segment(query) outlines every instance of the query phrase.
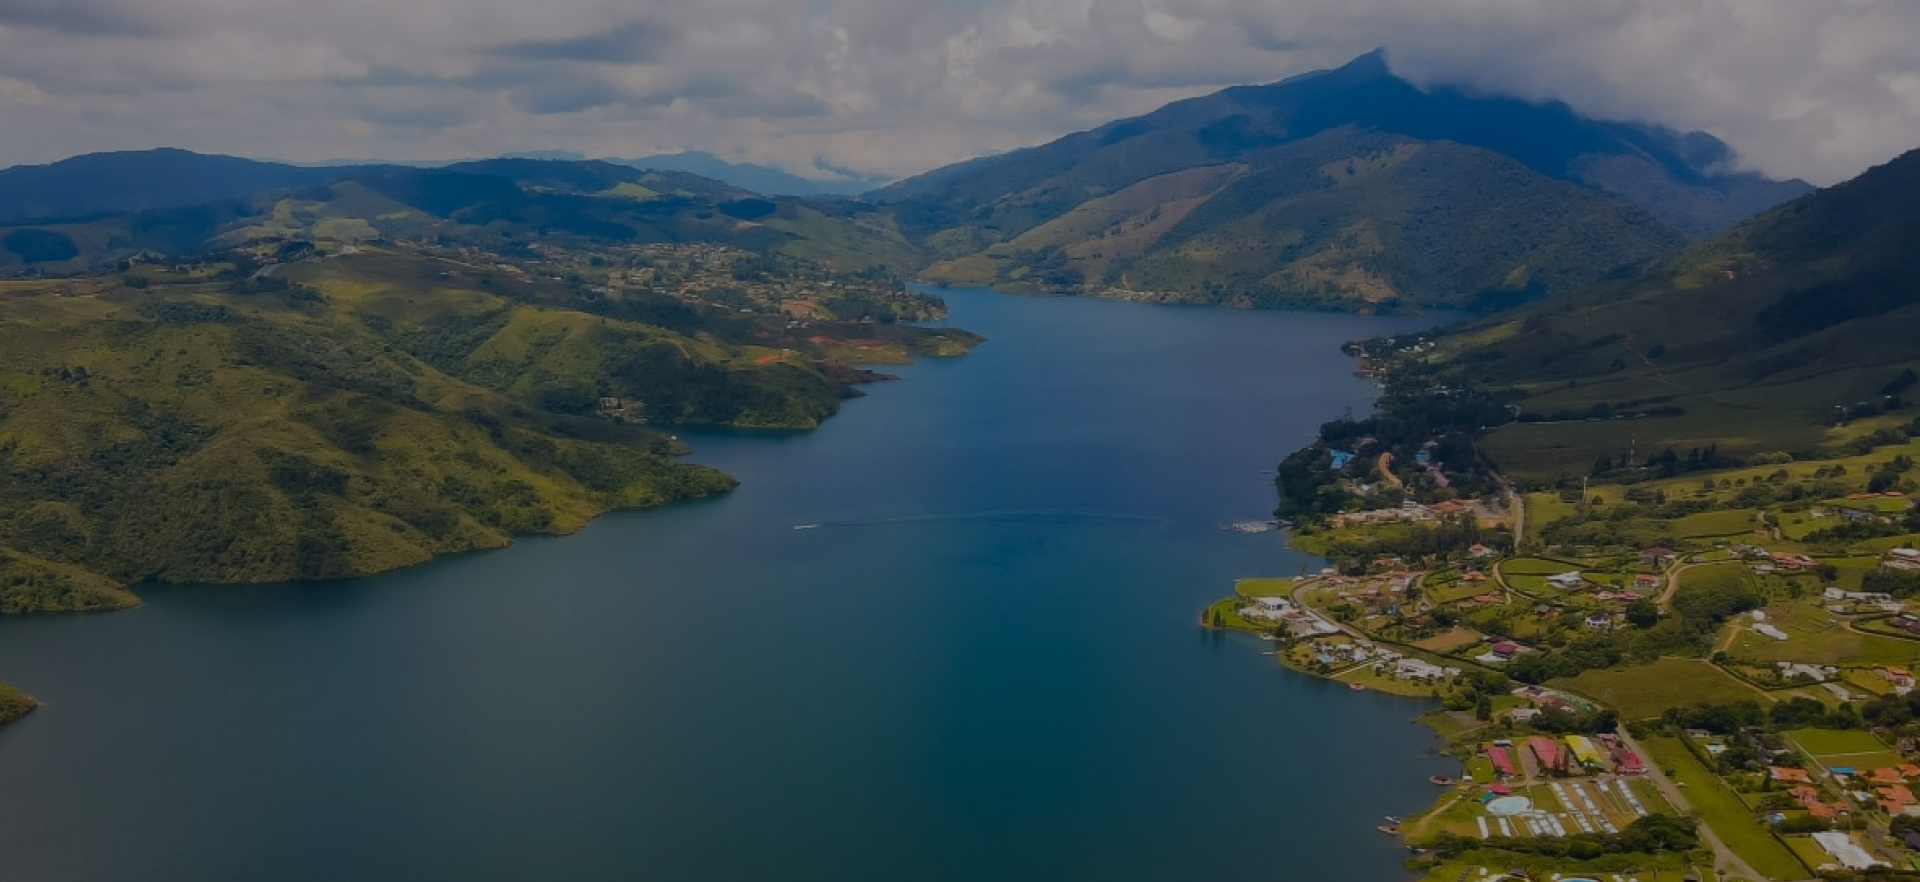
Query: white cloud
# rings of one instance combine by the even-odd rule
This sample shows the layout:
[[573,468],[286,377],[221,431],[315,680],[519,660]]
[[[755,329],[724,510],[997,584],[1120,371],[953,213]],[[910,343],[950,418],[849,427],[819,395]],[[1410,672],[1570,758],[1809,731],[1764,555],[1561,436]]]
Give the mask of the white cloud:
[[823,0],[710,0],[697,4],[644,0],[333,0],[0,0],[0,101],[8,120],[0,164],[52,160],[79,152],[163,145],[293,159],[342,157],[441,158],[547,148],[621,156],[693,148],[805,171],[827,164],[908,175],[967,156],[1029,144],[1230,84],[1271,81],[1386,46],[1396,70],[1421,82],[1447,81],[1535,98],[1560,98],[1589,113],[1714,131],[1768,173],[1831,183],[1920,143],[1920,5],[1906,0],[1582,0]]

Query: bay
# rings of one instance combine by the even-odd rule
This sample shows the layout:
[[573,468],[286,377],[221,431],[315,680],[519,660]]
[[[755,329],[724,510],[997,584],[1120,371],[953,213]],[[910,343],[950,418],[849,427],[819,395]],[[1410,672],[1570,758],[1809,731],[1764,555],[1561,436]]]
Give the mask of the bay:
[[1257,639],[1203,632],[1196,612],[1242,576],[1293,574],[1314,562],[1267,535],[1227,533],[1219,522],[1262,517],[1274,506],[1269,469],[1325,420],[1363,407],[1372,386],[1354,377],[1339,341],[1432,325],[1435,318],[1229,311],[946,291],[955,323],[990,337],[967,358],[916,363],[811,434],[684,433],[701,460],[740,477],[741,489],[721,500],[606,516],[585,531],[367,579],[318,585],[145,588],[146,606],[116,614],[0,619],[0,676],[47,703],[39,713],[0,729],[0,877],[8,880],[823,879],[839,880],[1404,878],[1401,849],[1372,826],[1430,800],[1433,735],[1409,723],[1427,704],[1344,688],[1279,670]]

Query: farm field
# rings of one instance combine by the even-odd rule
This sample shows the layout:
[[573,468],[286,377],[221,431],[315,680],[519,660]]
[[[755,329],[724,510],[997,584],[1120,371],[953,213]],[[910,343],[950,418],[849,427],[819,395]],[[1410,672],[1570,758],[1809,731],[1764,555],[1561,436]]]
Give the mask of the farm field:
[[1652,664],[1634,667],[1586,671],[1575,677],[1552,680],[1549,685],[1584,695],[1618,710],[1624,720],[1655,718],[1669,707],[1686,706],[1701,702],[1724,703],[1743,699],[1768,701],[1766,694],[1734,678],[1715,666],[1703,660],[1663,659]]
[[1899,754],[1871,734],[1863,731],[1823,729],[1803,729],[1786,732],[1787,736],[1800,750],[1813,758],[1822,768],[1849,767],[1860,769],[1871,769],[1899,765],[1902,761]]
[[1752,532],[1756,526],[1757,509],[1736,509],[1732,510],[1703,512],[1685,516],[1674,521],[1672,527],[1674,535],[1681,538],[1705,538],[1743,536]]
[[1809,603],[1792,604],[1787,615],[1770,615],[1770,622],[1790,636],[1784,642],[1760,635],[1746,628],[1747,622],[1736,620],[1732,627],[1739,629],[1725,649],[1732,658],[1763,663],[1786,661],[1828,665],[1855,664],[1892,664],[1911,665],[1920,662],[1920,641],[1855,631],[1831,614]]

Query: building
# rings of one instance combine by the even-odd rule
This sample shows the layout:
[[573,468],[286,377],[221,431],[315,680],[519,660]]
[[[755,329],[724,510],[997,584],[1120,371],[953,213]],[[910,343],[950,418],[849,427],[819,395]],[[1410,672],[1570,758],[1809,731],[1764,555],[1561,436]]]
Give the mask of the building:
[[1486,755],[1498,775],[1505,777],[1513,777],[1519,774],[1516,766],[1507,748],[1499,745],[1489,745],[1486,749]]
[[1550,585],[1565,589],[1573,589],[1582,586],[1585,582],[1583,575],[1578,571],[1571,571],[1563,573],[1547,576],[1545,581]]
[[1589,770],[1596,771],[1603,770],[1606,765],[1601,753],[1589,738],[1581,735],[1570,735],[1565,739],[1574,761],[1578,762]]
[[1870,853],[1853,841],[1849,833],[1842,831],[1826,831],[1814,833],[1812,837],[1816,843],[1839,863],[1848,869],[1859,870],[1875,866],[1886,866],[1885,862],[1873,858]]
[[1402,658],[1396,663],[1394,672],[1397,677],[1404,679],[1435,681],[1448,679],[1459,674],[1461,669],[1450,667],[1442,667],[1418,658]]
[[1676,553],[1672,549],[1662,546],[1642,550],[1641,555],[1641,562],[1643,566],[1654,568],[1664,567],[1672,561]]
[[1610,614],[1603,612],[1596,612],[1587,616],[1584,622],[1585,627],[1590,630],[1610,630],[1614,624],[1613,618]]
[[1567,753],[1561,749],[1558,742],[1553,739],[1542,736],[1533,736],[1528,739],[1528,748],[1544,771],[1565,775],[1567,769]]

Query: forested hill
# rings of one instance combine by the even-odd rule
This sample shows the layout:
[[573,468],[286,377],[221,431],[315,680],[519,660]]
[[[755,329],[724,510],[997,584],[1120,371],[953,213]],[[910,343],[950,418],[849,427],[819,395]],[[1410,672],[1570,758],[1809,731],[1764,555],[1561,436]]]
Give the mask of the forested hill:
[[1729,170],[1731,152],[1711,136],[1583,118],[1564,105],[1475,96],[1444,86],[1423,91],[1393,75],[1377,52],[1341,68],[1268,85],[1233,88],[1032,148],[935,171],[869,194],[890,207],[901,228],[936,260],[926,275],[950,282],[1195,302],[1383,308],[1416,305],[1494,307],[1575,289],[1623,263],[1647,258],[1811,189]]
[[1446,332],[1403,364],[1420,374],[1416,387],[1483,396],[1511,423],[1487,435],[1479,448],[1510,473],[1525,478],[1588,474],[1605,462],[1632,470],[1673,451],[1712,451],[1722,462],[1818,457],[1881,431],[1902,432],[1912,425],[1920,385],[1920,201],[1920,150],[1834,186],[1776,208],[1708,240],[1562,299],[1539,303]]
[[485,251],[475,246],[265,240],[211,255],[130,262],[117,273],[0,283],[0,613],[106,608],[135,602],[129,589],[145,581],[252,582],[354,576],[419,562],[441,553],[502,545],[515,534],[571,531],[602,511],[711,495],[733,486],[720,472],[672,460],[683,449],[654,426],[696,424],[804,430],[835,412],[856,382],[876,378],[859,364],[962,352],[979,338],[957,329],[921,329],[901,321],[944,316],[944,305],[883,275],[843,274],[790,258],[699,244]]

